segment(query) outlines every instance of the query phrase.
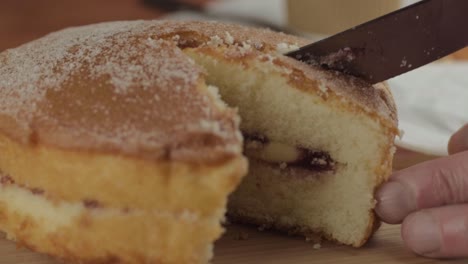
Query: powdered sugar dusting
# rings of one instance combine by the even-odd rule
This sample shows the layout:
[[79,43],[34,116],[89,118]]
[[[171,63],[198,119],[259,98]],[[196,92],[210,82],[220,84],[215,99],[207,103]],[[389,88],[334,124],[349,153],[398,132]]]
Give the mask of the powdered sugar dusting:
[[213,46],[219,46],[224,44],[224,40],[219,37],[219,36],[216,35],[211,37],[209,42],[207,42],[208,45]]
[[[219,103],[220,99],[200,90],[199,86],[203,84],[203,71],[175,45],[180,37],[168,39],[159,38],[158,34],[164,31],[164,23],[156,21],[136,21],[132,22],[115,22],[68,29],[54,33],[18,48],[6,51],[0,55],[0,117],[5,116],[15,120],[25,131],[26,138],[33,134],[37,135],[39,141],[64,147],[105,150],[110,151],[120,150],[127,154],[143,154],[150,158],[167,158],[181,160],[213,160],[240,153],[240,137],[237,132],[238,122],[234,111]],[[208,148],[204,155],[200,154],[204,148]]]
[[294,50],[299,49],[299,46],[295,44],[291,44],[283,42],[276,44],[276,51],[281,54],[284,54]]
[[233,45],[234,43],[234,39],[232,35],[227,31],[225,33],[226,35],[225,40],[228,45]]
[[[104,24],[97,26],[70,29],[53,33],[43,38],[31,43],[26,44],[16,49],[8,50],[2,54],[4,61],[0,68],[0,105],[2,112],[9,112],[13,115],[17,114],[20,110],[18,102],[21,102],[21,106],[35,106],[34,102],[43,98],[47,90],[46,87],[53,87],[58,88],[62,82],[66,80],[71,74],[86,63],[90,63],[92,59],[105,50],[108,46],[107,38],[116,34],[138,28],[141,22]],[[13,103],[9,95],[14,92],[18,98]],[[90,47],[85,49],[77,48],[84,43],[87,43]]]
[[0,54],[0,119],[15,123],[12,127],[0,121],[0,129],[11,135],[18,135],[18,126],[25,131],[23,141],[33,140],[64,148],[76,148],[99,151],[109,151],[158,159],[163,158],[196,161],[217,160],[228,155],[241,155],[241,136],[238,130],[239,121],[235,111],[221,103],[214,88],[204,88],[204,72],[180,50],[186,47],[217,47],[222,45],[226,58],[243,60],[247,57],[282,67],[284,73],[290,72],[289,81],[302,85],[309,80],[325,82],[328,93],[334,93],[350,100],[362,102],[365,107],[384,116],[391,116],[392,110],[380,103],[375,103],[380,91],[354,78],[339,75],[306,65],[279,54],[285,51],[307,44],[307,40],[263,30],[212,22],[137,21],[107,23],[63,30],[33,42]]

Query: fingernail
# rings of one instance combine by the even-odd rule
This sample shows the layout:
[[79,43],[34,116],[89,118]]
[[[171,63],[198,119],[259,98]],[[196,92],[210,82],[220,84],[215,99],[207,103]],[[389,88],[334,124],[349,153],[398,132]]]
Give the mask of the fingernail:
[[404,239],[407,246],[417,254],[425,256],[429,256],[434,253],[438,252],[440,250],[441,242],[440,229],[433,217],[429,213],[423,212],[419,212],[421,213],[416,213],[408,217],[405,221],[402,232],[404,233]]
[[401,223],[406,216],[412,212],[415,208],[415,203],[410,191],[401,183],[397,181],[392,181],[383,185],[381,189],[377,192],[376,196],[378,203],[376,208],[376,212],[382,220],[388,223],[393,224]]

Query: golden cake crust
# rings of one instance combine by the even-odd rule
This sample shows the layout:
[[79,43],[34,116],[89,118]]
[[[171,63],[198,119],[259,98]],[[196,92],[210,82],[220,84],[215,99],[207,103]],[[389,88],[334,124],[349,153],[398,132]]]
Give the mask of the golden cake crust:
[[158,37],[175,40],[178,46],[185,48],[197,48],[196,52],[218,53],[222,52],[224,58],[237,61],[242,64],[250,58],[255,57],[271,61],[275,64],[282,67],[285,72],[284,76],[299,89],[308,90],[313,93],[322,92],[326,89],[328,95],[343,98],[352,101],[353,106],[357,107],[378,118],[388,127],[393,128],[397,127],[397,113],[391,92],[384,83],[372,85],[360,79],[337,72],[324,70],[318,67],[309,65],[286,56],[281,56],[286,52],[310,43],[310,40],[264,29],[249,28],[237,25],[205,22],[167,22],[162,32],[157,33]]
[[239,154],[241,138],[237,128],[238,119],[235,112],[219,104],[218,100],[204,86],[201,70],[171,42],[152,38],[152,33],[162,26],[159,22],[136,22],[110,23],[63,30],[1,54],[0,77],[0,128],[3,133],[17,140],[34,145],[45,145],[67,149],[124,154],[146,159],[183,161],[203,163],[220,161]]
[[240,153],[240,139],[235,111],[219,106],[203,86],[203,70],[197,66],[178,48],[194,47],[217,48],[224,45],[230,47],[226,56],[239,59],[261,53],[274,56],[274,62],[291,72],[288,79],[302,87],[328,90],[328,96],[337,96],[352,101],[352,105],[380,119],[389,127],[396,127],[396,111],[389,90],[382,85],[372,86],[359,79],[337,73],[328,72],[280,55],[290,49],[306,44],[308,40],[266,30],[212,22],[186,22],[135,21],[131,22],[116,22],[66,29],[0,54],[0,132],[24,143],[41,144],[67,149],[117,153],[156,160],[163,159],[197,162],[215,162]]

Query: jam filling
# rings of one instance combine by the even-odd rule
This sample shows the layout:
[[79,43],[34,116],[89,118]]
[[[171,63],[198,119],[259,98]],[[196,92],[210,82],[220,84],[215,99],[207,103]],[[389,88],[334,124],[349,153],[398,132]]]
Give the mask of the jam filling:
[[8,176],[1,176],[0,179],[0,184],[3,185],[7,185],[14,184],[14,180],[10,177]]
[[292,146],[271,141],[270,139],[263,135],[255,134],[244,134],[245,144],[244,150],[246,155],[252,158],[258,159],[271,164],[276,164],[282,167],[287,167],[300,168],[313,171],[334,171],[336,163],[328,153],[324,151],[314,150],[309,149],[299,146]]
[[316,151],[303,148],[299,148],[303,154],[297,161],[293,162],[285,163],[289,166],[299,167],[310,170],[319,171],[329,171],[334,169],[335,163],[331,158],[329,154],[325,152],[321,151]]
[[96,209],[101,207],[101,205],[98,201],[90,199],[85,199],[83,202],[83,204],[86,208],[91,209]]

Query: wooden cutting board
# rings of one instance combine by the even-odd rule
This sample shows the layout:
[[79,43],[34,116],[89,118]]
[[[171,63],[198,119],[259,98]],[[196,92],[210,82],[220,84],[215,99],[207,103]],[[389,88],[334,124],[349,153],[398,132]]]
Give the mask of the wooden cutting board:
[[[458,264],[467,263],[467,260],[444,261],[427,259],[416,256],[404,249],[400,236],[399,226],[383,225],[374,238],[364,248],[356,249],[324,243],[320,249],[314,249],[314,244],[297,237],[291,237],[273,232],[265,231],[261,232],[253,228],[232,225],[220,241],[218,241],[215,248],[216,255],[213,264],[300,264],[329,263],[352,264],[368,263],[391,264],[398,264],[402,263],[409,264]],[[8,241],[0,237],[0,264],[60,264],[45,256],[23,249],[17,249],[14,243]]]

